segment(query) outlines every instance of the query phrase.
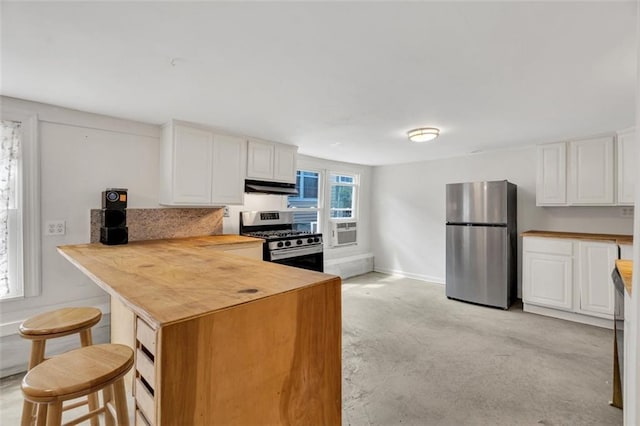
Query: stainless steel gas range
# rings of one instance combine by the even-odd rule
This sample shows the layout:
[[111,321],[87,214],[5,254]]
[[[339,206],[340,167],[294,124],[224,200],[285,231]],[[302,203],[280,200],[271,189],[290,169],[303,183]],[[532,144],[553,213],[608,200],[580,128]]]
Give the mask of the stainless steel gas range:
[[246,211],[240,213],[240,234],[264,239],[263,254],[263,260],[316,271],[323,272],[323,247],[322,234],[295,230],[293,212],[285,211]]

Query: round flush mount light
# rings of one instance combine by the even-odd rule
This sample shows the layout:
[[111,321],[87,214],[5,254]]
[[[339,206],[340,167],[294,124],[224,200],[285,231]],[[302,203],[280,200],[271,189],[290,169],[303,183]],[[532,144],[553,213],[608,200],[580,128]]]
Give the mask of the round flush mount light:
[[438,128],[430,127],[426,127],[422,128],[418,128],[408,131],[407,135],[410,141],[415,142],[425,142],[430,141],[438,137],[440,131]]

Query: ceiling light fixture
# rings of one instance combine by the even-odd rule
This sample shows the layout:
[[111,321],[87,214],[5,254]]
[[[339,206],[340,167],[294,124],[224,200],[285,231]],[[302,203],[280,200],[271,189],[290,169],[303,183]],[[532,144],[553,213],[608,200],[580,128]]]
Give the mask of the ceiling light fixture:
[[423,128],[418,128],[408,131],[407,135],[410,141],[415,142],[425,142],[430,141],[438,137],[440,131],[438,128],[430,127]]

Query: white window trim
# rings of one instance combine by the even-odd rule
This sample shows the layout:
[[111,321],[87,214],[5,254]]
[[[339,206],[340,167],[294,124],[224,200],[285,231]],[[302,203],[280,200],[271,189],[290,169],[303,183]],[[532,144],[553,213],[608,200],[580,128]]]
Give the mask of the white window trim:
[[2,120],[21,121],[22,139],[21,143],[22,171],[21,194],[23,202],[23,242],[22,246],[23,254],[23,296],[12,298],[1,299],[0,303],[8,303],[30,297],[41,295],[41,252],[40,211],[40,148],[38,130],[38,119],[37,115],[15,110],[2,108]]
[[[326,170],[326,176],[327,190],[326,197],[327,201],[331,199],[331,188],[333,185],[340,186],[349,186],[353,187],[353,202],[352,209],[354,213],[352,218],[331,218],[331,206],[326,206],[327,212],[327,219],[328,225],[327,229],[329,229],[331,222],[358,221],[359,211],[359,197],[360,177],[359,173],[345,171],[331,170]],[[331,182],[331,175],[340,175],[353,177],[354,183],[339,182],[335,183]],[[342,209],[334,209],[337,210],[350,210],[347,208]]]
[[317,212],[318,216],[318,232],[324,234],[325,225],[324,216],[324,186],[326,170],[322,170],[313,168],[298,167],[295,171],[304,171],[318,174],[318,207],[314,208],[288,208],[287,197],[284,197],[285,210],[295,212]]

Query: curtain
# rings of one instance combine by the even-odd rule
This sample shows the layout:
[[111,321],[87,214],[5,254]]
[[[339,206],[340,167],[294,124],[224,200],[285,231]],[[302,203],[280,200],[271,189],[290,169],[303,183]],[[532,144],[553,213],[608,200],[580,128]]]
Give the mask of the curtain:
[[4,296],[10,293],[9,272],[9,210],[16,207],[15,183],[17,174],[18,160],[20,149],[20,140],[19,133],[20,123],[2,120],[1,125],[0,180],[0,296]]

